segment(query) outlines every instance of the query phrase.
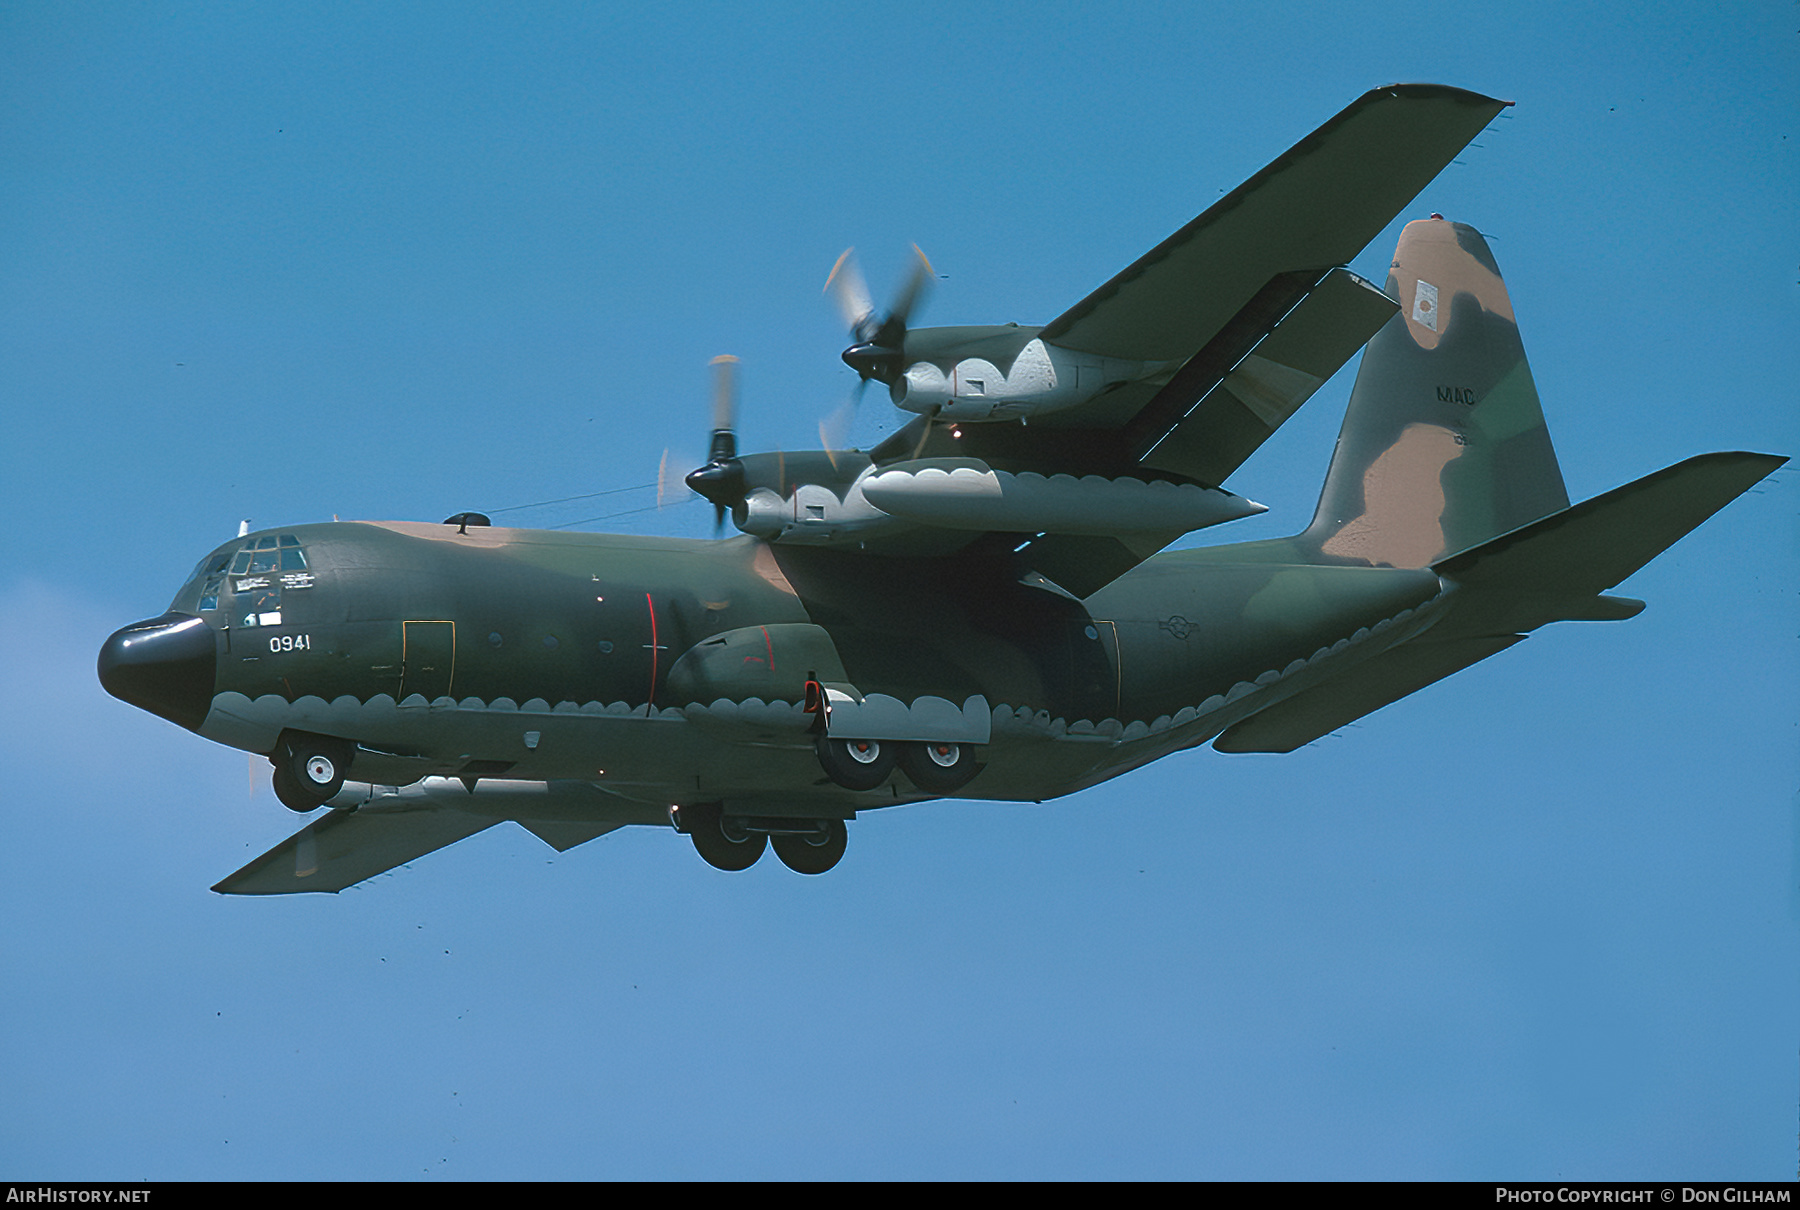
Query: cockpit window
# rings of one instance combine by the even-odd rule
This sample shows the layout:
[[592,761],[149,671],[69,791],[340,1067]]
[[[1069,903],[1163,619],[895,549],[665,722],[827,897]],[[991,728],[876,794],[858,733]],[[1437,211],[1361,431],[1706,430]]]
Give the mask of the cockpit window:
[[312,589],[315,580],[298,537],[292,534],[259,536],[236,551],[213,556],[196,568],[196,577],[206,574],[199,603],[200,611],[219,610],[223,598],[233,627],[275,626],[282,624],[282,593]]

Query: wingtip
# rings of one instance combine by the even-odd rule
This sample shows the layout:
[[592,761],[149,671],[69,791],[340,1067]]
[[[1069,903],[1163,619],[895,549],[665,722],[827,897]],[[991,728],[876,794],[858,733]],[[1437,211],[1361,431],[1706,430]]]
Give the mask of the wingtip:
[[1425,82],[1396,82],[1371,90],[1370,95],[1402,95],[1418,99],[1433,99],[1442,98],[1458,100],[1468,104],[1487,106],[1512,107],[1515,102],[1494,97],[1457,86]]

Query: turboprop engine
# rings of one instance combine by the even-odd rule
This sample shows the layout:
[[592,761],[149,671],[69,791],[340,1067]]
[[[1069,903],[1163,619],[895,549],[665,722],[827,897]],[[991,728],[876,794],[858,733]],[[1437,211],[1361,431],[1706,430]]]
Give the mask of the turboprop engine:
[[1068,350],[1037,338],[1038,328],[1007,325],[997,327],[923,329],[908,335],[905,352],[912,361],[890,386],[890,398],[898,408],[948,421],[965,422],[1021,420],[1027,423],[1034,417],[1077,405],[1121,383],[1166,378],[1178,368],[1177,363],[1130,361]]

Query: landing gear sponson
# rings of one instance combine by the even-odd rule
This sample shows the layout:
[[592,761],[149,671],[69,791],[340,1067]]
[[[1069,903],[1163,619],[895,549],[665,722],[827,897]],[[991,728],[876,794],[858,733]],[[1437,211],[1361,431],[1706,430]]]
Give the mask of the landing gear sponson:
[[828,778],[838,786],[854,791],[869,791],[885,783],[897,768],[920,790],[933,795],[951,795],[962,788],[983,769],[968,735],[958,740],[919,738],[896,739],[858,738],[855,718],[836,735],[830,724],[835,697],[841,708],[850,704],[845,694],[831,689],[817,680],[808,680],[805,693],[805,712],[813,717],[816,756]]

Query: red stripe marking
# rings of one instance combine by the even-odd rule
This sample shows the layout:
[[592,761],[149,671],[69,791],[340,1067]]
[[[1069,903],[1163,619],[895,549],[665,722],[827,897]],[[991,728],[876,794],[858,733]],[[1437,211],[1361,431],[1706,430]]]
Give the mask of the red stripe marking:
[[651,670],[649,694],[646,713],[647,718],[652,714],[654,706],[654,697],[658,674],[658,655],[659,651],[656,619],[651,594],[646,592],[646,603],[649,611],[651,632]]

